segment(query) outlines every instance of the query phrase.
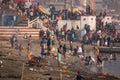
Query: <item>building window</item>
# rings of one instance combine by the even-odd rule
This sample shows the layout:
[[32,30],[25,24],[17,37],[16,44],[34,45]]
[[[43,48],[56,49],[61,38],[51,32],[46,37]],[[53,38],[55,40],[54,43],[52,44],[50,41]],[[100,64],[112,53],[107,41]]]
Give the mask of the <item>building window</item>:
[[83,18],[83,21],[87,20],[85,19],[87,18]]

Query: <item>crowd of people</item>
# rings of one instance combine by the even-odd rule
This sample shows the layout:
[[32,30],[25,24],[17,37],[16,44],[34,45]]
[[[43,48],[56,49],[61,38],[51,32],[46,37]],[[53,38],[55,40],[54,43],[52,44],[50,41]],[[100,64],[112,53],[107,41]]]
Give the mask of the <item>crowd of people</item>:
[[29,1],[21,1],[21,0],[18,2],[19,1],[15,2],[14,0],[2,0],[1,3],[1,5],[9,5],[17,10],[18,14],[18,15],[22,15],[22,16],[24,15],[30,19],[32,20],[33,19],[37,16],[39,16],[41,20],[42,19],[47,18],[51,20],[59,19],[68,20],[76,20],[81,18],[78,16],[83,15],[89,15],[94,14],[91,9],[89,5],[86,7],[86,12],[83,10],[79,10],[79,9],[75,11],[73,9],[75,8],[70,9],[70,10],[68,9],[56,10],[56,7],[53,5],[49,5],[47,10],[46,8],[46,10],[51,14],[48,14],[40,10],[39,7],[41,2],[32,2],[28,0]]
[[[115,25],[114,25],[110,23],[105,23],[107,24],[103,25],[102,21],[98,20],[102,18],[98,18],[98,19],[97,31],[92,31],[90,30],[90,26],[86,24],[84,28],[86,30],[86,34],[83,36],[82,41],[80,40],[75,38],[77,38],[80,36],[75,32],[79,31],[79,28],[76,26],[77,31],[73,28],[70,30],[65,29],[67,28],[67,24],[66,23],[60,31],[56,29],[51,30],[49,29],[48,29],[45,31],[41,29],[39,32],[39,38],[40,42],[41,52],[40,52],[42,57],[44,58],[46,55],[46,53],[50,54],[51,48],[55,47],[55,45],[60,45],[59,46],[58,51],[60,58],[59,62],[60,60],[61,62],[61,55],[62,53],[65,59],[66,57],[66,53],[68,50],[66,46],[66,44],[62,44],[62,41],[67,42],[68,40],[69,44],[69,51],[75,55],[81,53],[85,52],[84,45],[87,44],[91,45],[92,46],[95,42],[97,45],[98,46],[106,46],[110,47],[111,46],[115,46],[117,45],[116,42],[119,42],[120,38],[119,37],[116,33]],[[12,48],[14,43],[15,45],[17,42],[17,40],[14,34],[11,38],[11,44]],[[32,35],[30,35],[28,39],[28,50],[30,50],[31,40]],[[88,64],[92,58],[89,56],[88,55],[85,59],[85,60]],[[82,45],[78,45],[75,47],[73,47],[74,43],[79,43],[79,42],[81,43],[82,42]],[[100,56],[96,56],[98,57],[98,61],[100,61],[100,59],[102,59],[101,55],[98,55]],[[102,25],[102,29],[101,27]],[[47,49],[47,53],[46,51]],[[57,43],[58,41],[58,44]]]
[[119,26],[113,23],[107,23],[106,21],[105,25],[102,20],[107,14],[104,12],[105,13],[100,13],[100,14],[97,18],[97,30],[99,35],[98,36],[98,44],[101,46],[112,46],[110,45],[115,46],[119,46],[115,43],[119,43],[120,41],[120,37],[116,29],[116,26]]
[[[63,19],[67,20],[69,19],[71,20],[76,19],[81,15],[92,14],[92,12],[90,10],[90,6],[87,7],[86,12],[87,13],[81,12],[76,12],[74,13],[67,10],[64,10],[56,11],[55,7],[53,5],[50,9],[51,15],[48,15],[39,10],[39,3],[35,4],[32,4],[29,2],[24,3],[20,1],[20,2],[17,3],[17,9],[18,13],[26,15],[26,16],[32,20],[35,17],[39,16],[42,21],[45,18],[49,19],[50,23],[53,19],[54,21],[51,23],[49,24],[53,24],[51,26],[55,29],[49,29],[45,31],[44,30],[40,30],[38,36],[39,34],[40,56],[40,57],[45,58],[50,55],[52,50],[56,50],[57,54],[54,54],[55,59],[57,56],[58,64],[59,66],[62,60],[62,56],[63,56],[65,60],[67,58],[67,54],[71,54],[75,56],[77,55],[78,56],[88,65],[92,64],[95,61],[92,56],[85,56],[84,54],[86,51],[85,46],[86,44],[92,46],[95,42],[97,45],[98,46],[109,46],[107,47],[113,46],[117,46],[117,43],[120,43],[120,36],[117,34],[116,29],[114,24],[110,23],[103,24],[102,20],[106,15],[105,11],[103,14],[101,12],[100,14],[97,18],[97,29],[96,31],[92,31],[90,30],[90,26],[86,24],[84,28],[86,32],[86,34],[82,37],[82,41],[76,38],[80,37],[79,36],[76,32],[80,30],[78,27],[76,29],[78,30],[76,30],[73,28],[69,30],[65,29],[67,28],[67,24],[66,23],[60,31],[56,29],[58,19]],[[11,47],[14,48],[18,48],[19,50],[19,55],[21,55],[21,44],[18,44],[18,41],[17,36],[19,32],[17,34],[17,31],[15,35],[14,33],[10,39]],[[96,62],[101,65],[103,60],[103,55],[101,55],[98,48],[96,47],[94,47],[95,54],[97,58]],[[31,52],[32,36],[31,34],[29,37],[25,37],[26,40],[27,38],[27,50]],[[79,72],[78,71],[77,80],[81,80],[82,76],[78,75],[81,73]],[[11,0],[3,0],[2,3],[3,4],[9,4],[7,3]],[[64,45],[62,42],[69,42],[69,47],[64,43]],[[48,25],[45,27],[49,28]],[[57,49],[56,46],[56,45],[58,45]],[[74,44],[77,43],[77,45]],[[56,12],[58,13],[53,13]]]
[[[80,12],[80,11],[73,13],[71,11],[67,10],[61,10],[57,11],[55,7],[56,6],[50,5],[49,10],[51,14],[49,15],[46,14],[39,10],[39,6],[41,5],[37,2],[33,4],[34,3],[28,2],[30,1],[24,2],[20,1],[19,3],[18,1],[16,8],[19,14],[20,13],[25,14],[28,18],[33,19],[38,16],[39,16],[41,20],[44,20],[46,18],[49,20],[47,26],[46,24],[47,29],[49,25],[53,27],[51,28],[56,28],[57,24],[59,19],[63,19],[67,20],[72,19],[76,19],[81,15],[87,15],[85,14],[89,15],[93,13],[92,12],[89,5],[86,8],[86,13],[84,12]],[[87,44],[91,44],[95,42],[99,43],[98,44],[98,45],[103,46],[110,46],[110,45],[112,42],[114,46],[118,44],[115,44],[120,42],[120,37],[118,35],[115,27],[116,25],[112,23],[108,23],[104,24],[102,20],[107,14],[106,15],[106,11],[102,12],[104,13],[101,12],[97,18],[97,31],[92,31],[90,30],[90,26],[86,24],[85,27],[85,29],[87,33],[83,38],[83,42]],[[69,30],[65,31],[63,28],[61,31],[54,31],[52,32],[57,34],[57,37],[59,33],[63,33],[61,34],[62,38],[66,40],[68,34],[70,35],[69,40],[73,38],[79,37],[78,36],[75,32],[74,30]],[[3,0],[2,3],[3,4],[7,4],[11,1],[12,2],[14,1],[8,0]],[[98,32],[100,31],[100,33],[96,33]],[[72,18],[70,17],[74,17]],[[41,33],[40,35],[42,35]]]

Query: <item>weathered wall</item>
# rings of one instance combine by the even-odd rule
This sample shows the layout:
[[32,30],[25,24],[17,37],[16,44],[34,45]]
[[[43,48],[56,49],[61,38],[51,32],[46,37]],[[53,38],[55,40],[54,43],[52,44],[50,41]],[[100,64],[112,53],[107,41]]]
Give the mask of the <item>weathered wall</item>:
[[59,30],[64,27],[62,26],[65,25],[67,22],[67,29],[71,29],[73,26],[75,30],[77,25],[80,27],[80,21],[78,20],[61,20],[59,21],[58,22],[58,27],[57,27]]
[[110,23],[112,22],[112,17],[110,16],[105,16],[105,18],[103,20],[104,25],[107,23],[105,22]]
[[81,20],[62,20],[58,21],[58,29],[60,30],[63,26],[64,25],[67,23],[67,29],[71,29],[73,26],[75,30],[76,28],[77,24],[79,28],[82,29],[83,29],[85,24],[91,25],[90,26],[91,31],[92,30],[96,30],[96,16],[81,16]]

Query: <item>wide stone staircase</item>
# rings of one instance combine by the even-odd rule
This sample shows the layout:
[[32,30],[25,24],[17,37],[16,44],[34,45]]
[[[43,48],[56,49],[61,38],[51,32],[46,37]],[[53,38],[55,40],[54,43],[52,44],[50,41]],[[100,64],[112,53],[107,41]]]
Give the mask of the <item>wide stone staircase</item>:
[[19,26],[21,25],[17,26],[0,26],[0,40],[2,40],[6,39],[6,40],[10,39],[10,38],[12,35],[17,33],[18,34],[18,38],[21,39],[22,39],[26,36],[27,36],[31,35],[32,37],[32,39],[39,39],[39,33],[40,29],[44,30],[45,32],[48,28],[49,30],[49,26],[47,29],[43,24],[44,22],[40,20],[39,21],[39,17],[37,18],[33,19],[35,20],[29,21],[27,19],[28,23],[27,21],[28,25],[24,26],[23,25]]
[[27,36],[31,35],[32,37],[32,39],[39,39],[39,33],[40,29],[33,29],[26,27],[16,27],[12,28],[6,27],[0,27],[0,40],[9,40],[12,35],[18,33],[18,37],[19,39],[23,39],[25,35],[26,36]]
[[1,7],[0,12],[0,24],[3,24],[1,23],[2,21],[2,16],[3,12],[7,15],[14,15],[18,16],[18,22],[11,26],[12,25],[8,26],[4,26],[0,25],[0,40],[3,39],[4,40],[5,39],[9,40],[7,39],[11,39],[9,38],[14,34],[18,33],[18,38],[23,39],[23,38],[26,34],[27,36],[31,35],[32,37],[32,39],[39,39],[39,33],[40,29],[46,30],[47,29],[44,25],[43,27],[43,21],[40,20],[39,17],[36,18],[32,20],[31,21],[24,16],[22,16],[18,15],[16,10],[11,10],[7,7],[9,6],[0,6]]

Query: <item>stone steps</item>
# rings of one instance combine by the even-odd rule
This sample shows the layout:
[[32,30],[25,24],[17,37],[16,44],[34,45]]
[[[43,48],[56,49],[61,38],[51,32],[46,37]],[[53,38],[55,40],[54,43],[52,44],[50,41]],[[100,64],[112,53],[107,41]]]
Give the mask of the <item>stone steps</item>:
[[1,30],[0,28],[0,33],[3,32],[15,32],[17,31],[22,32],[35,32],[41,30],[39,29],[7,29]]
[[39,33],[40,29],[31,29],[27,27],[17,27],[11,28],[4,26],[6,27],[0,27],[0,39],[10,39],[11,36],[17,32],[18,32],[18,38],[23,38],[26,33],[28,35],[26,36],[32,35],[32,39],[39,39]]
[[22,27],[27,26],[28,26],[28,20],[21,20],[21,22],[19,22],[16,24],[14,25],[17,26],[24,26]]
[[[12,35],[0,35],[0,40],[9,40]],[[32,35],[32,39],[39,39],[39,35]],[[20,39],[24,38],[24,35],[18,35],[19,40]],[[29,36],[29,35],[28,34],[28,36]]]
[[14,32],[18,31],[23,32],[35,32],[41,30],[39,29],[30,29],[26,27],[22,27],[12,28],[7,27],[9,28],[0,28],[0,32]]
[[[28,31],[21,31],[20,30],[19,35],[30,34],[35,35],[40,33],[37,31],[38,32],[34,31],[36,32]],[[0,35],[11,35],[17,33],[15,32],[0,32]]]

